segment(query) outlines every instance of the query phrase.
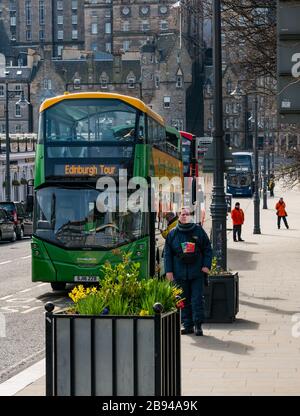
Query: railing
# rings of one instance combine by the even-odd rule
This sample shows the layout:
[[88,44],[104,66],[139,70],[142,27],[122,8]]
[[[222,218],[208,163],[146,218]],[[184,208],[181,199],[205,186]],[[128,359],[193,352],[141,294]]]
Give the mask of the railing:
[[[10,152],[12,153],[27,152],[35,152],[36,148],[37,136],[36,134],[10,134]],[[6,152],[6,141],[5,134],[0,134],[0,154]]]

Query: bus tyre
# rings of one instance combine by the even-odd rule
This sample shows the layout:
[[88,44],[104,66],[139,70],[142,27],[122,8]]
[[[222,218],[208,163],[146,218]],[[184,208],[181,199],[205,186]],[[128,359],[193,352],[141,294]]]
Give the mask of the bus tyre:
[[53,291],[61,291],[66,289],[66,283],[62,282],[51,282],[51,286]]

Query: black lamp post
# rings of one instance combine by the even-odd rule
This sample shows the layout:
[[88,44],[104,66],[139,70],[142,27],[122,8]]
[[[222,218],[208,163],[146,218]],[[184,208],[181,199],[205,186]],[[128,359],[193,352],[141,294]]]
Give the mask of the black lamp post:
[[226,270],[227,266],[227,247],[226,224],[227,207],[224,190],[224,153],[223,130],[222,85],[222,68],[221,45],[221,13],[220,0],[214,0],[213,5],[213,53],[214,87],[214,124],[213,135],[214,157],[215,162],[214,169],[214,176],[212,194],[212,202],[210,207],[212,219],[212,243],[217,262],[219,266]]
[[257,108],[258,104],[257,93],[255,93],[254,100],[254,111],[255,127],[253,144],[254,158],[254,194],[253,198],[254,208],[254,227],[253,234],[261,234],[260,225],[260,207],[259,184],[259,177],[258,154],[258,113]]
[[[254,193],[253,197],[254,209],[254,227],[253,234],[261,234],[260,227],[260,207],[259,184],[259,177],[258,154],[258,111],[257,107],[258,107],[257,91],[251,91],[254,95],[254,100],[253,116],[251,116],[251,120],[254,115],[254,137],[253,142],[254,164]],[[238,86],[231,94],[232,95],[238,97],[245,95]]]
[[267,204],[267,180],[268,176],[267,171],[267,161],[266,150],[264,150],[263,157],[263,209],[268,209]]
[[[10,201],[11,199],[10,173],[10,149],[9,126],[9,100],[10,98],[14,98],[18,92],[19,91],[10,91],[8,88],[8,82],[7,80],[5,84],[6,86],[6,90],[5,113],[5,120],[6,142],[6,166],[5,181],[6,197],[6,201]],[[26,100],[23,89],[21,93],[21,98],[18,100],[16,104],[21,105],[26,105],[31,104]]]

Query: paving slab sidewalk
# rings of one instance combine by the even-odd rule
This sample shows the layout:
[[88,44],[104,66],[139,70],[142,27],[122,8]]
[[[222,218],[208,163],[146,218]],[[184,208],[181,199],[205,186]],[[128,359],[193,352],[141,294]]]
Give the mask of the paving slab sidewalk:
[[[228,267],[239,272],[240,282],[240,310],[236,321],[231,324],[204,324],[205,337],[182,336],[182,395],[205,396],[223,395],[227,396],[238,395],[246,396],[257,395],[300,395],[300,323],[300,301],[300,280],[299,276],[300,264],[300,192],[284,190],[279,196],[277,185],[274,198],[268,198],[268,209],[262,209],[262,199],[260,207],[261,235],[253,235],[254,212],[252,199],[239,199],[246,218],[242,234],[245,242],[232,242],[232,233],[228,231]],[[274,206],[281,195],[286,200],[290,229],[277,229],[277,219]],[[41,377],[15,395],[45,395],[45,378]],[[227,227],[231,229],[231,222],[229,218]]]

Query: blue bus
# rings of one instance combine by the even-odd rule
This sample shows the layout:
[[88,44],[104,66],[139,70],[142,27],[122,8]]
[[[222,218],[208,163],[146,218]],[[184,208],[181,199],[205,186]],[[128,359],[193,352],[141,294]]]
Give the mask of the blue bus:
[[233,163],[231,167],[229,167],[227,175],[227,193],[229,193],[233,196],[245,196],[252,197],[254,190],[254,183],[253,160],[253,153],[249,152],[232,152],[233,159]]

